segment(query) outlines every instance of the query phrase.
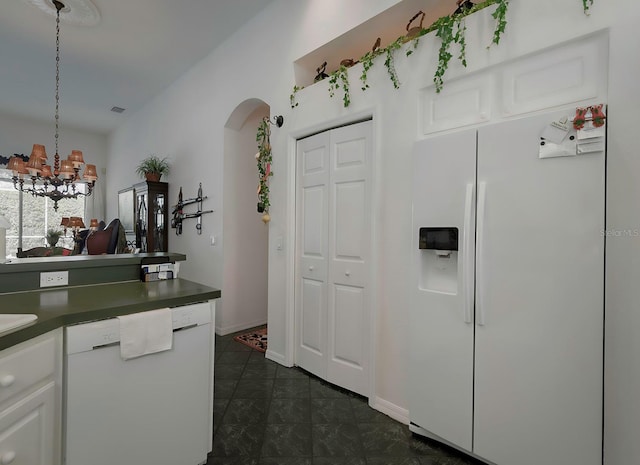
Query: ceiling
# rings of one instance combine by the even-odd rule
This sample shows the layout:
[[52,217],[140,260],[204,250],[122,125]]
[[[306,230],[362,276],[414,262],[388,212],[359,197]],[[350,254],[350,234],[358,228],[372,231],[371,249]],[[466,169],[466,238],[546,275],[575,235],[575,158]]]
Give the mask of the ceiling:
[[[164,89],[274,0],[92,0],[100,15],[100,23],[92,26],[61,23],[60,124],[88,131],[107,134],[138,109]],[[0,21],[0,112],[53,122],[55,106],[55,8],[49,14],[31,3],[50,4],[51,0],[3,0]],[[113,106],[127,109],[121,114],[111,112]],[[68,0],[71,5],[80,0]]]

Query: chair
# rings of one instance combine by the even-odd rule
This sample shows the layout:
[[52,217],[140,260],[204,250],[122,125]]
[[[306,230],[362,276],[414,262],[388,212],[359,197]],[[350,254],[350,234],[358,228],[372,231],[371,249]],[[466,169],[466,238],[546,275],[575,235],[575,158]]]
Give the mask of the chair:
[[112,220],[106,228],[100,231],[95,231],[88,235],[86,240],[87,248],[88,255],[114,254],[120,252],[119,247],[121,228],[124,235],[124,230],[119,219],[117,219]]

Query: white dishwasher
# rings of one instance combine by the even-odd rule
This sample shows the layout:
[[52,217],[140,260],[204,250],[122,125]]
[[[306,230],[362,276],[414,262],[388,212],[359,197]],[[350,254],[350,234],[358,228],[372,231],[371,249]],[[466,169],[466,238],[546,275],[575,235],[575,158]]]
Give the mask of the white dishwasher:
[[102,465],[125,464],[148,465],[196,465],[206,462],[212,443],[213,380],[214,340],[212,326],[214,306],[213,301],[172,308],[173,349],[124,361],[120,354],[119,319],[113,318],[67,327],[65,336],[66,372],[65,465]]

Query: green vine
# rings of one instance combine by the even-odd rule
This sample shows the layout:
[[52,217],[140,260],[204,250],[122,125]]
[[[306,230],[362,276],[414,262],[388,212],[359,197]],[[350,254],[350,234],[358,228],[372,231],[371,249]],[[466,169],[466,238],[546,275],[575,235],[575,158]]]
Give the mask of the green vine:
[[401,48],[405,41],[404,37],[400,37],[390,44],[384,50],[386,57],[384,64],[386,66],[389,77],[393,84],[394,88],[399,89],[400,83],[395,67],[394,59],[394,55],[397,50]]
[[505,31],[507,23],[506,18],[507,9],[508,9],[509,0],[497,0],[498,5],[492,16],[497,22],[493,37],[492,44],[498,45],[500,41],[502,35]]
[[[362,92],[369,88],[367,81],[369,72],[378,56],[384,54],[386,57],[384,62],[390,79],[397,90],[400,86],[400,81],[395,66],[394,56],[396,51],[409,41],[413,41],[412,47],[407,49],[406,56],[410,55],[417,49],[420,37],[434,31],[441,42],[439,51],[438,64],[434,77],[436,92],[440,92],[444,84],[443,79],[452,56],[450,49],[452,43],[458,44],[460,48],[458,58],[463,66],[467,67],[466,52],[466,30],[465,17],[474,13],[495,4],[497,9],[491,14],[496,23],[491,44],[499,45],[501,39],[506,29],[507,23],[506,17],[509,5],[509,0],[485,0],[465,10],[438,19],[431,26],[421,29],[420,33],[410,39],[405,36],[400,37],[384,48],[375,48],[360,58],[363,68],[360,78]],[[344,108],[351,104],[347,67],[342,66],[330,75],[329,86],[330,97],[334,97],[336,90],[342,87],[344,91],[343,100]],[[304,87],[294,86],[290,99],[291,109],[299,105],[295,100],[295,94]],[[587,16],[595,0],[582,0],[584,12]]]
[[349,106],[351,102],[350,97],[350,92],[348,74],[348,68],[342,64],[336,71],[330,74],[329,79],[329,86],[328,90],[331,98],[335,95],[336,90],[342,87],[343,91],[343,103],[345,108]]
[[373,66],[375,58],[383,52],[379,49],[368,52],[360,59],[363,69],[360,78],[362,85],[361,89],[364,91],[370,87],[367,82],[368,72]]
[[258,197],[258,212],[268,213],[270,205],[269,196],[269,178],[274,175],[271,170],[272,156],[270,141],[270,125],[269,118],[265,117],[259,124],[256,139],[259,151],[256,155],[259,181],[258,189],[257,193]]
[[294,85],[292,92],[290,95],[290,105],[292,109],[293,109],[298,106],[298,102],[296,100],[296,95],[298,91],[304,88],[304,86],[300,86]]

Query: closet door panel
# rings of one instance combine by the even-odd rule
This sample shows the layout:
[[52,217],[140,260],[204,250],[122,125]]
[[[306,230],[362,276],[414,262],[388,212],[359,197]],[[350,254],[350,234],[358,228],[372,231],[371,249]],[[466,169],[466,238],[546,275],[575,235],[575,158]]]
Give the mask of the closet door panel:
[[327,321],[327,282],[328,248],[329,176],[330,172],[329,155],[329,134],[319,134],[297,142],[297,176],[296,213],[297,217],[295,293],[296,309],[296,364],[319,377],[326,377]]

